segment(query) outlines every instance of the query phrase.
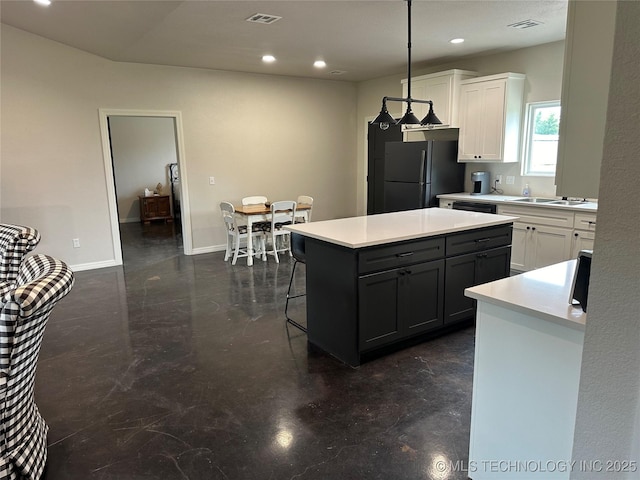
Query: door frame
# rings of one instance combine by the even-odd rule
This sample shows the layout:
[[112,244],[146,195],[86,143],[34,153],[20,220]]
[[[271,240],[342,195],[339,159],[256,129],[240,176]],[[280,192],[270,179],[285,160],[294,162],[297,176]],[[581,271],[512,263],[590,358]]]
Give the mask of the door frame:
[[191,222],[188,189],[186,158],[184,152],[184,141],[181,111],[132,110],[128,109],[105,109],[99,108],[99,120],[101,136],[110,221],[113,246],[113,252],[115,265],[123,265],[122,251],[115,185],[115,180],[108,123],[108,117],[113,116],[138,117],[161,117],[174,119],[176,141],[177,157],[180,179],[180,196],[183,245],[183,251],[185,255],[193,255],[193,248],[191,230]]

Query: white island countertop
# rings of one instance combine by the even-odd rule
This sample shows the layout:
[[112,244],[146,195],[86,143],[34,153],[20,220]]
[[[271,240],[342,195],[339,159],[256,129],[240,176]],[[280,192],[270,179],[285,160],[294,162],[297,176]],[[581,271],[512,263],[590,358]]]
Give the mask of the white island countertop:
[[586,320],[586,313],[578,306],[572,306],[569,302],[569,298],[577,260],[570,260],[553,265],[466,289],[465,295],[474,299],[513,310],[540,319],[549,321],[578,330],[584,331]]
[[331,220],[305,223],[285,227],[289,230],[310,237],[354,249],[458,232],[486,227],[508,224],[516,221],[518,217],[436,208],[421,209]]

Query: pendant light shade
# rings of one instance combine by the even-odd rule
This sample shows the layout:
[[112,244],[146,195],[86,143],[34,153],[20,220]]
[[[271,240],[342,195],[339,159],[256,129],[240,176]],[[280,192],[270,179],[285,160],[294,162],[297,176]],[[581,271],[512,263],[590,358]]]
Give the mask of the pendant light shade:
[[435,114],[433,109],[433,105],[431,102],[428,113],[421,121],[420,124],[425,125],[437,125],[442,124],[442,123]]
[[386,106],[386,102],[383,102],[382,108],[379,114],[372,122],[374,124],[395,124],[396,120],[389,114]]
[[[384,129],[388,128],[389,124],[410,125],[434,125],[443,123],[437,117],[433,110],[433,102],[429,100],[412,99],[411,94],[411,0],[406,0],[408,9],[408,36],[407,55],[408,59],[407,64],[407,98],[383,97],[382,102],[382,108],[379,115],[370,123],[380,125],[380,128]],[[396,122],[395,120],[388,112],[386,104],[387,101],[407,102],[407,111],[402,118]],[[428,114],[420,121],[411,110],[411,102],[425,104],[430,106]]]
[[422,123],[420,121],[415,115],[412,111],[410,106],[408,106],[407,110],[403,117],[397,122],[397,124],[404,125],[413,125]]

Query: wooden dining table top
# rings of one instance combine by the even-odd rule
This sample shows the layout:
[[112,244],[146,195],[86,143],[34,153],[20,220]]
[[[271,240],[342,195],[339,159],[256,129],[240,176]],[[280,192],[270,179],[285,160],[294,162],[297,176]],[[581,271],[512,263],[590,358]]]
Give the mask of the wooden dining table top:
[[[265,215],[271,213],[270,207],[263,204],[257,205],[245,205],[235,206],[235,212],[240,214],[249,215]],[[311,205],[301,203],[296,206],[296,211],[300,211],[307,210],[311,209]]]

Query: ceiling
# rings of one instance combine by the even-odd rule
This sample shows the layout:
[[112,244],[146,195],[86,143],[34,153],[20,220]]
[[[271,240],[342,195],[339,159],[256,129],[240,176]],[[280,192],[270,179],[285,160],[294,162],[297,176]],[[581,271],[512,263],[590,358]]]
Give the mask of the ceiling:
[[[361,81],[407,71],[407,5],[403,0],[342,0],[234,1],[76,0],[53,0],[50,6],[42,7],[29,0],[0,0],[0,18],[3,23],[115,61],[202,68],[351,81]],[[412,4],[412,67],[446,63],[466,56],[493,53],[562,40],[565,35],[567,0],[414,0]],[[280,16],[280,20],[270,24],[251,23],[244,20],[257,13]],[[522,29],[507,26],[525,20],[541,22],[538,26]],[[278,57],[276,63],[266,64],[260,60],[264,53]],[[311,65],[315,59],[324,59],[328,66],[320,71]],[[454,37],[464,37],[466,42],[455,45],[448,42]]]

